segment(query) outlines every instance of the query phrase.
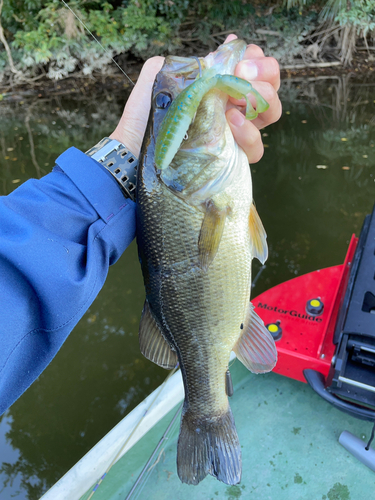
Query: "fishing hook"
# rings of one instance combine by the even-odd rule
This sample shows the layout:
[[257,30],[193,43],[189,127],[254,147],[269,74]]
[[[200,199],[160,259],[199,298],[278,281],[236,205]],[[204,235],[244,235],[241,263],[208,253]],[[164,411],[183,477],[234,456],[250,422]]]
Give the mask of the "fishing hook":
[[195,56],[191,56],[192,58],[196,60],[198,65],[199,71],[199,76],[201,79],[202,75],[202,69],[201,64],[199,58]]

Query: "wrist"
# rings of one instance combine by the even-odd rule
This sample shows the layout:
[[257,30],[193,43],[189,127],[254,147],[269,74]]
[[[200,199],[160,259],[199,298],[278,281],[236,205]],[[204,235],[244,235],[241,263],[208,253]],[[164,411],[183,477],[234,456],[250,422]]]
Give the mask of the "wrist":
[[129,147],[113,137],[105,137],[97,144],[86,152],[86,154],[96,161],[110,173],[119,184],[125,197],[135,200],[136,173],[138,162],[137,158],[132,152]]
[[133,139],[132,134],[122,131],[122,132],[117,129],[119,128],[116,128],[114,132],[108,136],[111,139],[116,140],[120,142],[125,145],[132,153],[136,158],[138,158],[140,153],[140,147],[139,140]]

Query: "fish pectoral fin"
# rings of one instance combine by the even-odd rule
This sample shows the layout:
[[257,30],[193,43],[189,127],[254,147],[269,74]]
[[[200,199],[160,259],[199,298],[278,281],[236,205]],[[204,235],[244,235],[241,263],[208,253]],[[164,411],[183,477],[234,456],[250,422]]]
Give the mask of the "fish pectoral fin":
[[198,240],[199,260],[199,264],[202,270],[206,272],[213,261],[218,250],[223,232],[226,218],[228,212],[228,208],[218,209],[213,201],[211,199],[206,205],[206,210],[200,231]]
[[164,337],[150,309],[148,301],[146,299],[144,306],[140,322],[139,333],[139,338],[140,350],[145,357],[156,364],[167,369],[172,369],[176,366],[178,359],[177,354],[170,346]]
[[252,256],[257,258],[262,264],[267,260],[268,256],[268,247],[266,239],[267,235],[264,228],[261,220],[253,203],[250,210],[249,217],[249,225],[251,248],[251,252]]
[[244,333],[238,341],[233,350],[240,361],[253,373],[263,373],[271,371],[277,363],[277,352],[274,339],[270,333],[266,328],[263,322],[254,309],[253,303],[249,302],[249,307],[244,329]]

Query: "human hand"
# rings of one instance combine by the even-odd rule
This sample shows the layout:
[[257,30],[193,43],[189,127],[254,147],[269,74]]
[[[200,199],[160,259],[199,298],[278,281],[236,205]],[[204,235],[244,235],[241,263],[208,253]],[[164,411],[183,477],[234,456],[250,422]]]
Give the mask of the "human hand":
[[[230,98],[233,107],[227,111],[226,116],[235,139],[245,152],[250,163],[256,163],[262,157],[264,149],[261,135],[259,130],[278,120],[281,115],[281,104],[277,94],[280,83],[280,73],[277,61],[271,57],[265,57],[263,51],[257,46],[252,44],[247,47],[243,60],[236,66],[235,75],[251,82],[254,87],[263,96],[270,106],[268,110],[251,121],[245,120],[244,114],[237,107],[245,105],[245,101]],[[115,130],[110,136],[126,145],[135,156],[139,156],[141,146],[149,114],[152,88],[156,75],[160,71],[165,58],[156,56],[147,60],[142,69],[137,82],[130,95],[119,123]],[[228,35],[226,42],[236,39],[236,35]]]
[[138,158],[139,156],[142,143],[149,115],[151,100],[152,87],[156,76],[163,64],[164,58],[159,56],[155,56],[147,60],[143,66],[137,82],[130,95],[125,106],[123,114],[115,130],[109,137],[115,139],[126,145],[133,154]]
[[[260,130],[268,125],[277,121],[281,117],[282,107],[277,92],[280,86],[280,73],[279,66],[275,58],[269,57],[265,57],[261,48],[253,44],[247,46],[244,57],[237,65],[235,71],[235,75],[250,82],[253,86],[269,104],[269,108],[266,112],[259,114],[257,118],[251,121],[245,119],[244,113],[245,107],[245,100],[238,100],[231,98],[229,100],[232,106],[226,113],[227,120],[231,128],[234,138],[239,145],[245,152],[251,164],[255,163],[260,160],[263,155],[264,149]],[[225,43],[237,38],[235,35],[229,35],[226,40]],[[238,109],[238,105],[243,106],[243,112]]]

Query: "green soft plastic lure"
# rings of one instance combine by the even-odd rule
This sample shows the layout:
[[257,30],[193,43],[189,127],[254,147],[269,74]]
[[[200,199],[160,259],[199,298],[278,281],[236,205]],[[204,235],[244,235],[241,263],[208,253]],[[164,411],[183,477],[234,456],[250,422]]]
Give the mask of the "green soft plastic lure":
[[[192,121],[202,99],[207,92],[214,88],[218,89],[237,99],[245,98],[246,102],[246,119],[253,120],[261,113],[267,110],[269,105],[248,81],[242,79],[232,75],[227,75],[215,74],[215,68],[211,68],[204,73],[203,76],[197,79],[179,94],[170,106],[161,124],[156,141],[155,150],[155,162],[156,168],[162,170],[167,168],[171,163],[181,144]],[[254,109],[247,96],[248,93],[254,94],[256,101],[256,109]]]

